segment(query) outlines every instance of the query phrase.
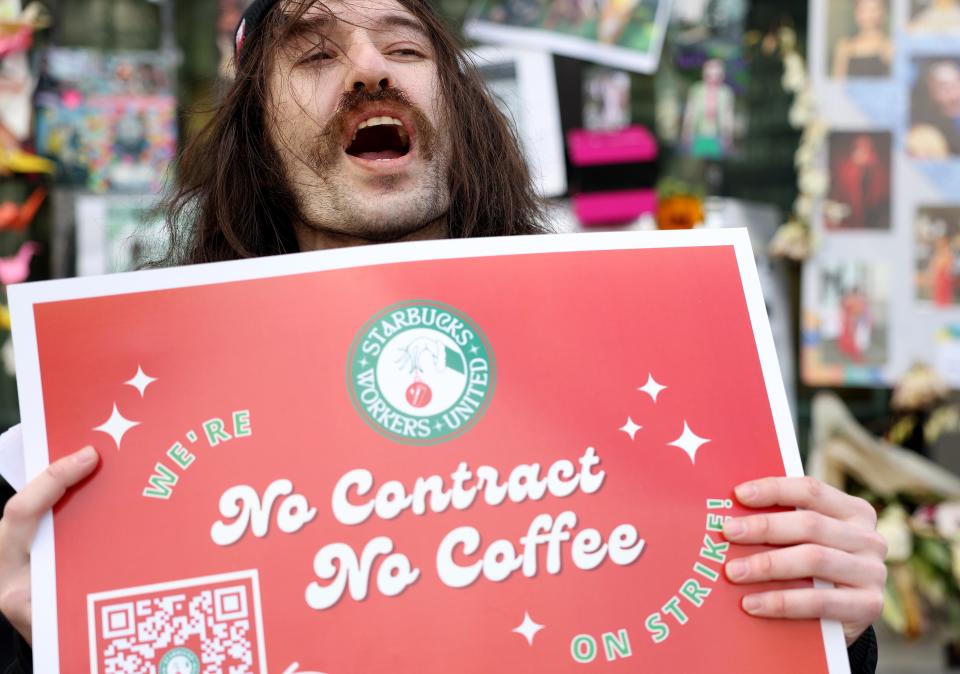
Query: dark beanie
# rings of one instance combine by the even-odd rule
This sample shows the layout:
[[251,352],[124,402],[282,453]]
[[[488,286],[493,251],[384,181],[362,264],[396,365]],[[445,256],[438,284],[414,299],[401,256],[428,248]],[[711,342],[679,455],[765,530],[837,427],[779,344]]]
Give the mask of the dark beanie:
[[241,53],[242,46],[247,42],[250,37],[256,34],[257,29],[272,7],[276,4],[277,0],[254,0],[248,7],[243,14],[235,34],[235,59],[239,60]]

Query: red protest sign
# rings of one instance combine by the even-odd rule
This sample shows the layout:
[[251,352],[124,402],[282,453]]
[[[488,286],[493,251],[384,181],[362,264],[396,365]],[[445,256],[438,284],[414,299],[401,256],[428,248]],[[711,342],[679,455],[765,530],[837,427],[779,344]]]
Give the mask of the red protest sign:
[[742,512],[732,501],[732,486],[753,477],[800,474],[800,463],[746,234],[735,230],[404,244],[18,287],[12,294],[29,471],[91,442],[103,459],[97,474],[59,507],[38,535],[34,564],[36,650],[40,671],[293,673],[609,671],[714,671],[720,662],[725,672],[842,671],[846,656],[838,625],[754,620],[738,608],[743,591],[724,580],[723,563],[740,554],[720,534],[725,515]]

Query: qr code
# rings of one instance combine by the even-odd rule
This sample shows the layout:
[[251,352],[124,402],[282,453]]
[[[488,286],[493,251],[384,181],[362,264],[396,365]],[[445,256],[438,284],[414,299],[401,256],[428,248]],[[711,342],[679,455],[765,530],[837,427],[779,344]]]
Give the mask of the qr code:
[[95,674],[261,674],[265,673],[259,590],[256,571],[249,571],[131,588],[88,595],[88,605],[91,653],[91,671]]

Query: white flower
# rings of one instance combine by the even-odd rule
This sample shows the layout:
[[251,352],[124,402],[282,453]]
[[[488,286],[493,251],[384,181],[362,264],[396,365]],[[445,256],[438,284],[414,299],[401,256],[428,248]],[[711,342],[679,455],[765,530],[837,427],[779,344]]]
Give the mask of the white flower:
[[934,521],[937,532],[940,536],[946,539],[953,539],[960,531],[960,502],[945,502],[937,506],[934,511]]
[[794,214],[800,219],[804,221],[809,221],[813,216],[815,204],[815,200],[811,197],[807,195],[800,195],[796,200],[794,204]]
[[790,52],[784,58],[784,72],[782,80],[782,85],[785,90],[789,92],[799,92],[806,87],[808,80],[806,66],[802,57],[797,52]]
[[798,98],[794,102],[789,111],[788,121],[792,128],[798,129],[803,127],[809,122],[813,115],[813,112],[810,106],[804,104],[804,101]]
[[800,262],[808,258],[811,253],[810,230],[798,220],[791,220],[778,229],[768,247],[769,254],[773,257],[787,259]]
[[829,127],[822,119],[818,119],[806,125],[802,138],[803,142],[808,142],[816,145],[820,145],[825,141],[829,131]]
[[825,196],[829,187],[829,177],[823,170],[814,168],[807,168],[800,173],[799,182],[800,192],[815,198],[820,198]]
[[817,145],[809,142],[801,142],[794,157],[794,164],[797,169],[803,169],[811,167],[816,160],[819,148]]
[[886,560],[890,562],[906,562],[913,554],[913,537],[905,510],[899,505],[890,505],[882,512],[877,525],[877,531],[887,540],[888,548]]
[[824,205],[824,214],[827,219],[834,223],[841,223],[849,217],[851,212],[850,206],[844,203],[835,201],[827,201]]
[[927,365],[918,363],[911,367],[895,386],[891,403],[892,409],[906,411],[928,409],[947,396],[949,388],[946,382],[940,377],[938,373]]

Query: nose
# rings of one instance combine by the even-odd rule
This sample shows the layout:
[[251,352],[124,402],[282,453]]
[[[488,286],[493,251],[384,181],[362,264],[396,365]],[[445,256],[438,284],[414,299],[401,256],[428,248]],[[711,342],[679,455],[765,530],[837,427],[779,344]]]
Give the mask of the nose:
[[365,89],[372,92],[391,86],[389,63],[377,46],[370,41],[366,36],[358,36],[355,40],[348,53],[349,65],[344,87],[344,91],[359,91]]

